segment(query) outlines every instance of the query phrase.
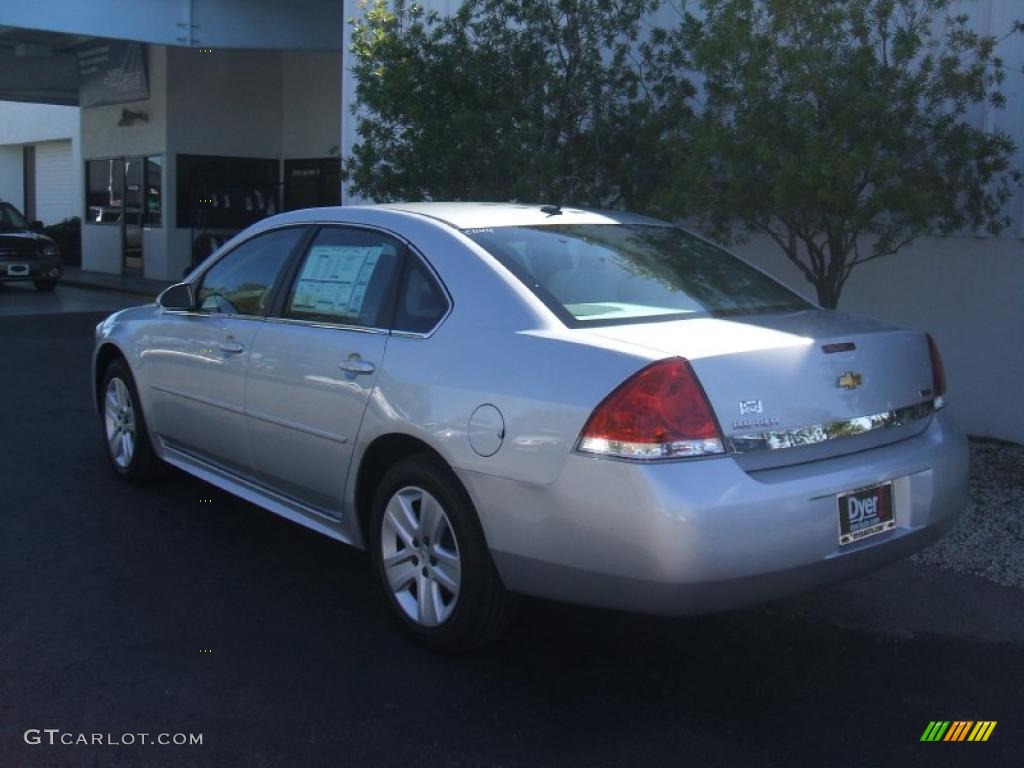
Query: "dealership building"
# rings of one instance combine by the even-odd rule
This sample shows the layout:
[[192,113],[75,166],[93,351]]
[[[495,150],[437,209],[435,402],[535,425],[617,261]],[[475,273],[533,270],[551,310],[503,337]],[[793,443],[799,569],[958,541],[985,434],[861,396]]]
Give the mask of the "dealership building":
[[8,0],[0,5],[0,101],[24,102],[0,107],[0,196],[24,208],[28,217],[50,223],[74,215],[82,217],[82,268],[88,270],[172,280],[223,239],[259,219],[281,210],[340,203],[340,148],[342,144],[342,2],[336,0],[148,0],[129,4],[107,0]]
[[[0,199],[12,200],[32,218],[51,223],[73,215],[82,217],[82,269],[173,281],[220,242],[254,221],[282,210],[352,202],[340,180],[340,162],[356,141],[352,107],[353,84],[347,58],[350,17],[360,12],[356,0],[69,0],[3,0],[0,4]],[[954,402],[962,422],[972,432],[1024,441],[1024,409],[999,414],[991,403],[1018,403],[1017,383],[1024,374],[1024,346],[1006,347],[991,331],[1002,327],[1009,338],[1024,332],[1024,195],[1016,194],[1006,208],[1013,224],[997,238],[974,233],[921,239],[904,253],[857,268],[845,290],[842,308],[933,330],[947,358]],[[977,125],[1003,128],[1024,148],[1024,37],[1017,35],[999,44],[1007,71],[1005,111],[980,106],[967,117]],[[969,14],[977,32],[1003,36],[1020,14],[1018,4],[994,0],[964,1],[953,9]],[[807,296],[811,288],[773,245],[754,240],[741,253]],[[419,4],[444,14],[454,11],[460,0],[422,0]],[[679,20],[672,3],[652,23],[671,24]],[[1024,169],[1024,153],[1018,151],[1014,164]]]

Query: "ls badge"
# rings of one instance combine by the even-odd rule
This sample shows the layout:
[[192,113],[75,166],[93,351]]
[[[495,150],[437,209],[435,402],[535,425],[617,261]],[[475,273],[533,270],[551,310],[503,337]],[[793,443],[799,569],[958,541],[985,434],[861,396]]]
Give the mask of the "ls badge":
[[861,386],[863,382],[863,375],[859,373],[851,371],[847,371],[838,377],[837,382],[837,386],[846,390],[852,390]]

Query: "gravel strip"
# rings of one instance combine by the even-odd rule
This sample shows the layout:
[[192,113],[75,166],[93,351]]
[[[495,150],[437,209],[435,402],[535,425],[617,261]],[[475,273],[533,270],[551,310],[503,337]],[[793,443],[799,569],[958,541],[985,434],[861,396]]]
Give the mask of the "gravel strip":
[[970,503],[965,513],[953,531],[943,539],[913,557],[915,563],[937,566],[944,569],[977,575],[1001,585],[1024,588],[1024,446],[1000,441],[972,439],[970,446],[971,464]]

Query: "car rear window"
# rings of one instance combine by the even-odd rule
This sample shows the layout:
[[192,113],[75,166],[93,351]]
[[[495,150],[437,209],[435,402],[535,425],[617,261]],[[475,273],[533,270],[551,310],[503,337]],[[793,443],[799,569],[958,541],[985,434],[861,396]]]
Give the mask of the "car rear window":
[[678,228],[666,225],[610,224],[556,225],[484,228],[464,231],[466,235],[483,247],[512,272],[570,327],[645,322],[703,316],[724,316],[808,309],[811,305],[792,291],[724,250]]

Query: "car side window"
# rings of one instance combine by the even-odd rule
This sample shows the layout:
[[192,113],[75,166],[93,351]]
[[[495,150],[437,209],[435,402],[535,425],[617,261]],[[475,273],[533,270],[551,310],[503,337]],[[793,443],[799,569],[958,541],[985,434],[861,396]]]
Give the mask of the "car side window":
[[405,248],[400,242],[382,233],[341,227],[324,227],[316,236],[300,265],[284,308],[284,317],[315,322],[385,329],[389,327],[394,292]]
[[397,300],[394,325],[394,330],[415,333],[426,333],[432,330],[447,312],[448,300],[433,276],[418,258],[410,257]]
[[200,311],[217,314],[262,316],[269,307],[270,297],[289,257],[307,230],[306,227],[288,227],[258,235],[240,245],[222,258],[203,275],[197,295],[197,305]]

